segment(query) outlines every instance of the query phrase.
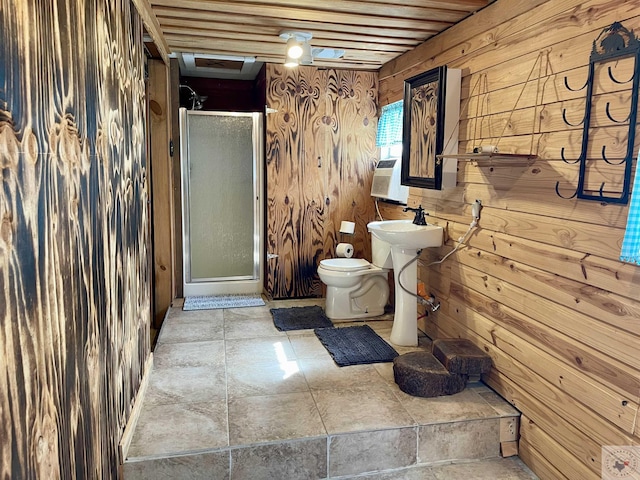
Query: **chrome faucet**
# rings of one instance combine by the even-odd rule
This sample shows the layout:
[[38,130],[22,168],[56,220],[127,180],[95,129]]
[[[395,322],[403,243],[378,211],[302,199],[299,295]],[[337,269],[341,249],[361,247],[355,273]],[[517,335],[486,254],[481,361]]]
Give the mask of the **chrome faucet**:
[[415,212],[415,217],[413,221],[413,224],[420,225],[427,225],[426,218],[425,220],[425,215],[429,215],[424,210],[420,204],[419,207],[415,208],[407,207],[403,208],[403,212],[405,212],[410,211]]

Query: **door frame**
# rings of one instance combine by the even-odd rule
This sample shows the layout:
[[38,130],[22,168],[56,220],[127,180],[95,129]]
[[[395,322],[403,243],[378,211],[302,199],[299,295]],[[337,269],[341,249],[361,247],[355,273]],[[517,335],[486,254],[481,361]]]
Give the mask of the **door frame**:
[[189,198],[187,198],[189,178],[185,173],[189,164],[188,142],[180,141],[180,165],[182,193],[181,197],[182,215],[182,242],[183,246],[181,258],[183,269],[182,283],[184,296],[238,294],[261,294],[264,289],[264,264],[265,260],[264,249],[265,242],[264,217],[265,213],[264,202],[265,195],[264,180],[264,115],[260,112],[195,111],[180,108],[179,115],[181,137],[186,130],[188,115],[229,116],[245,116],[253,118],[252,134],[254,138],[253,147],[254,154],[253,169],[253,185],[254,207],[253,232],[258,234],[258,240],[253,249],[254,263],[254,278],[224,278],[214,281],[203,281],[193,282],[189,277],[190,273],[189,262],[189,229],[188,220]]

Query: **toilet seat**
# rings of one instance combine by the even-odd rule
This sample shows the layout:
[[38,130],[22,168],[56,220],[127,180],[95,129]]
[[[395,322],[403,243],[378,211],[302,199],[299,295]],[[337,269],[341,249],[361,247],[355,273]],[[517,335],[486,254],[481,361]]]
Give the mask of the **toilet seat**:
[[320,264],[325,270],[340,272],[357,272],[371,268],[371,264],[367,261],[363,259],[343,258],[334,258],[330,259],[321,260]]

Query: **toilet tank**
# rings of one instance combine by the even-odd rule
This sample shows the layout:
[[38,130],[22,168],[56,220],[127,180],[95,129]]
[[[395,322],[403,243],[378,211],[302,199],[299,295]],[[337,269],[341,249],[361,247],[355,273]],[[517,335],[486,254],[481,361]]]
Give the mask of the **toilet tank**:
[[387,269],[393,269],[390,244],[378,238],[371,234],[372,256],[372,263],[376,266]]

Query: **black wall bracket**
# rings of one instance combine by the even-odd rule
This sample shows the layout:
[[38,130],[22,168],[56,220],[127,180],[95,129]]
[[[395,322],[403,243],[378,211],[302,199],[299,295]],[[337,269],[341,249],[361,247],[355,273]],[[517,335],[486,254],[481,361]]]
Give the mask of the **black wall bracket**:
[[[622,26],[621,22],[615,22],[610,26],[605,28],[594,41],[590,57],[587,81],[581,89],[570,88],[566,76],[564,82],[567,89],[575,92],[586,88],[586,103],[584,117],[580,122],[570,123],[567,118],[567,110],[563,109],[562,116],[564,123],[570,127],[583,126],[583,132],[580,157],[575,162],[565,158],[565,148],[561,148],[561,157],[567,163],[579,163],[579,176],[577,189],[572,195],[566,196],[560,193],[560,182],[556,182],[556,193],[563,198],[575,198],[609,203],[628,204],[631,185],[631,169],[634,157],[633,153],[637,121],[638,93],[640,82],[640,43],[634,33]],[[626,142],[626,149],[616,145],[618,152],[625,151],[624,156],[606,153],[614,138],[617,143]],[[614,69],[632,73],[629,79],[615,78]],[[606,187],[606,178],[614,178],[623,179],[615,182],[615,187]],[[627,100],[626,94],[630,94],[630,101]],[[625,111],[626,104],[629,103],[629,109]],[[592,123],[594,116],[598,120]],[[626,86],[629,90],[620,86]]]

